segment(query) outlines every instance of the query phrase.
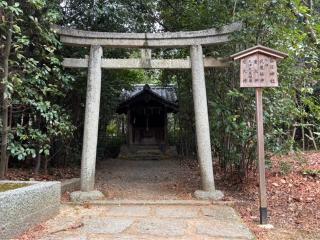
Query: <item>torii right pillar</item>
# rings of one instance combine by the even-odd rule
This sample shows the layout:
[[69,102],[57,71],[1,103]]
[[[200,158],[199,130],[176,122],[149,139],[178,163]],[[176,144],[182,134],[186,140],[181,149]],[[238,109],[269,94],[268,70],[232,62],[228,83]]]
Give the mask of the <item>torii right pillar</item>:
[[191,62],[192,70],[192,83],[193,95],[195,118],[196,132],[196,136],[198,159],[200,165],[202,188],[203,189],[195,191],[195,197],[201,199],[206,199],[219,200],[223,198],[223,193],[215,189],[213,170],[212,157],[208,112],[207,101],[205,78],[204,70],[203,55],[202,45],[196,45],[190,47]]

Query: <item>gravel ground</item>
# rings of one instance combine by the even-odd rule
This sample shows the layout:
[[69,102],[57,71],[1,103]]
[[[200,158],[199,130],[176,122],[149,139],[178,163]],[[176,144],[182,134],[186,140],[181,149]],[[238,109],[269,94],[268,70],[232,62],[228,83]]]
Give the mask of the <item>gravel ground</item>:
[[138,161],[110,159],[97,163],[96,186],[98,189],[106,195],[107,199],[121,199],[150,200],[173,199],[191,199],[194,191],[200,188],[200,178],[198,173],[187,167],[181,167],[181,163],[177,160],[147,161]]

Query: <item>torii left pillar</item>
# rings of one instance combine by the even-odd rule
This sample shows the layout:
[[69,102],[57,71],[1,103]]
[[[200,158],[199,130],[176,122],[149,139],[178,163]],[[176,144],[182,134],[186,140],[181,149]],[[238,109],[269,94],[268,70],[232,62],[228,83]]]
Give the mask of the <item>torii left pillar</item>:
[[104,196],[101,192],[95,191],[94,187],[95,181],[96,154],[98,135],[99,113],[100,106],[101,84],[101,60],[103,51],[101,46],[92,45],[90,49],[90,52],[88,68],[87,91],[86,96],[85,119],[84,126],[83,142],[81,166],[81,191],[73,192],[70,196],[72,201],[79,202],[90,200],[95,200],[103,198]]
[[204,67],[203,54],[203,50],[201,45],[190,46],[191,63],[192,69],[192,85],[193,97],[195,116],[196,134],[197,146],[197,151],[200,168],[201,177],[202,185],[202,189],[195,191],[195,197],[200,199],[204,199],[219,200],[223,198],[223,193],[215,189],[213,172],[212,157],[210,138],[210,133],[208,113],[207,102],[205,79]]

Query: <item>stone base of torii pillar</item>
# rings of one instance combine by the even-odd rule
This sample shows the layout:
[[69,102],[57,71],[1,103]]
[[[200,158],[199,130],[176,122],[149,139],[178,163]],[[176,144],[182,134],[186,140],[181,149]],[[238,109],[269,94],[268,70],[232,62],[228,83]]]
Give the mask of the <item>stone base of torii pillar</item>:
[[194,192],[194,193],[195,198],[202,200],[221,200],[224,196],[223,192],[218,190],[208,191],[198,190]]
[[71,193],[70,196],[70,200],[73,202],[79,203],[91,201],[104,199],[105,197],[102,192],[98,191],[99,190],[95,190],[93,191],[86,192],[82,191],[76,191]]

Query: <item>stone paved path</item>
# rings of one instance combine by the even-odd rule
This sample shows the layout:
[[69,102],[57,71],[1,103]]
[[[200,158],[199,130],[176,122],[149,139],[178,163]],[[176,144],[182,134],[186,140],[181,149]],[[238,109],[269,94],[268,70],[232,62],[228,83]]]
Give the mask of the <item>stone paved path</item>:
[[180,205],[176,206],[172,205],[124,205],[120,206],[116,205],[92,206],[81,206],[63,205],[59,215],[45,224],[45,230],[38,239],[41,240],[109,240],[107,239],[119,240],[209,240],[213,239],[218,240],[254,239],[253,235],[243,223],[232,207],[227,206],[205,205]]

